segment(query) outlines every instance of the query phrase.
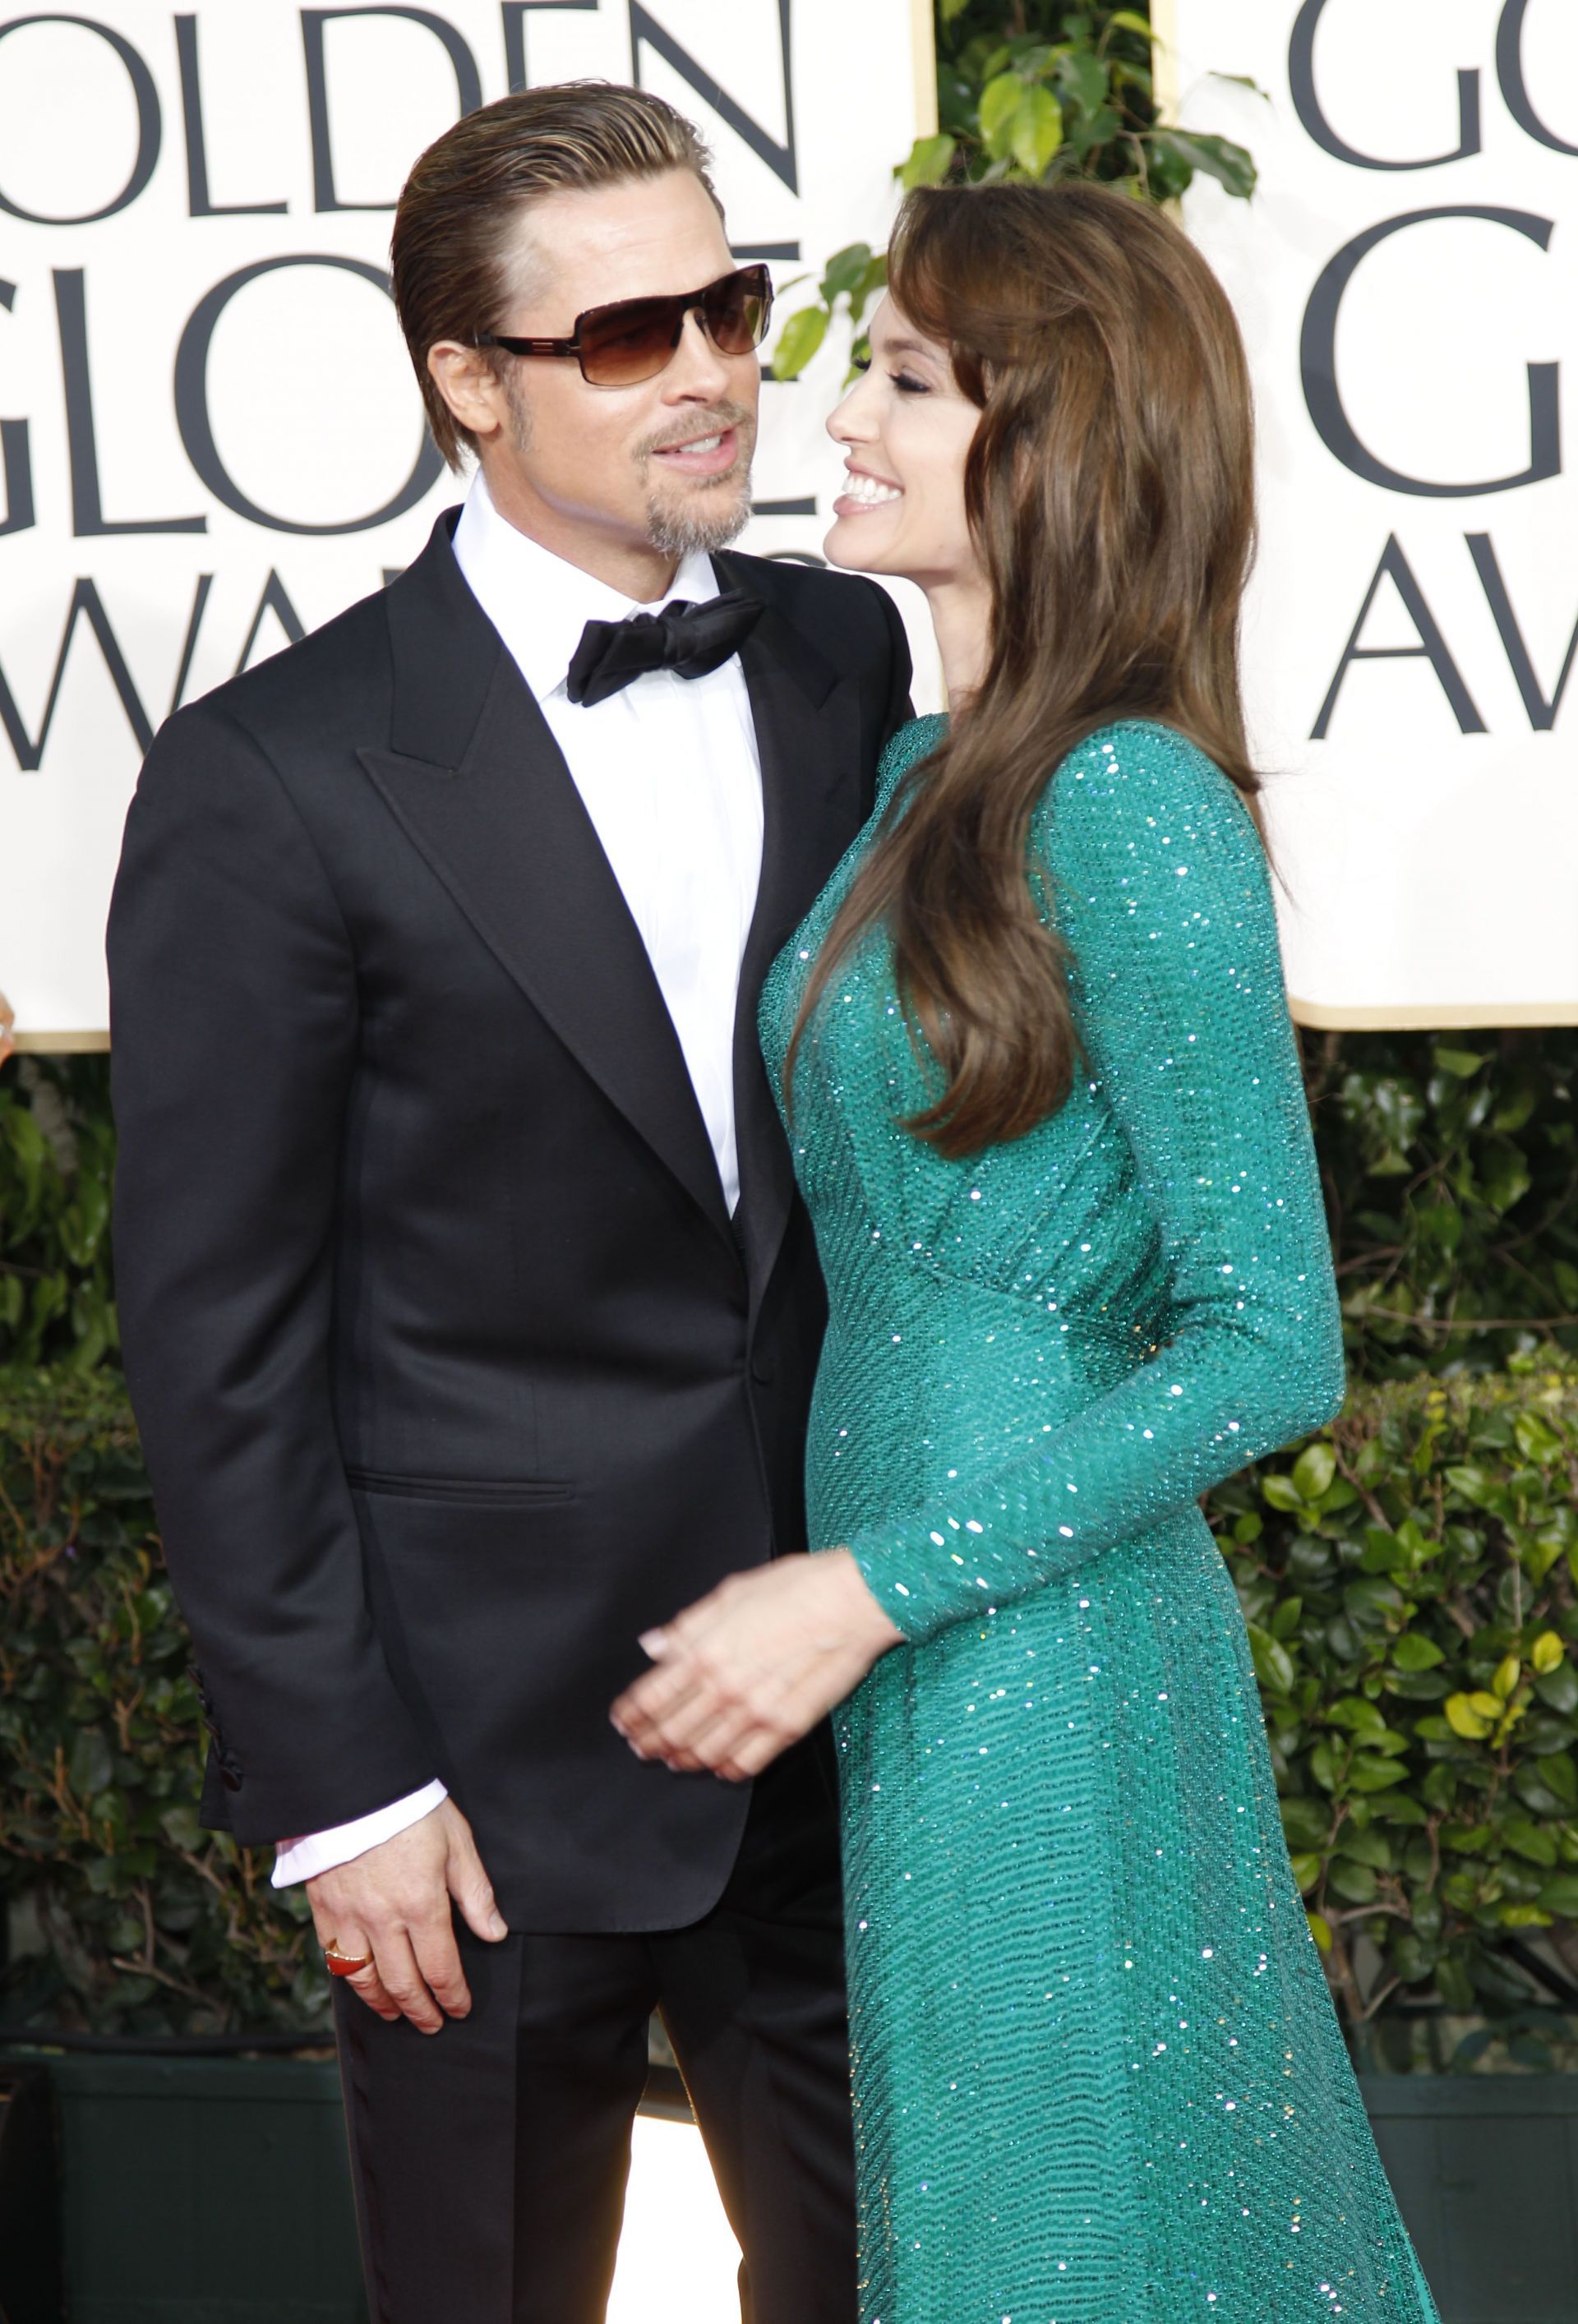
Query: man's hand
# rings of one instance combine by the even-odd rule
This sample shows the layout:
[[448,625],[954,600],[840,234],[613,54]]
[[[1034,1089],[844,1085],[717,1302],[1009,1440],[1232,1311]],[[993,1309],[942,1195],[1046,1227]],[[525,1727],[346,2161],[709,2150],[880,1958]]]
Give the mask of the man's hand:
[[677,1772],[706,1769],[734,1782],[754,1776],[850,1693],[872,1665],[903,1636],[877,1605],[847,1549],[789,1556],[731,1578],[641,1644],[658,1665],[621,1695],[610,1712],[613,1722],[640,1757],[660,1758]]
[[349,1862],[310,1878],[305,1884],[319,1941],[352,1957],[372,1954],[370,1965],[346,1980],[379,2015],[391,2022],[403,2015],[424,2034],[439,2032],[445,2016],[463,2017],[472,2007],[453,1929],[451,1899],[477,1937],[495,1942],[508,1934],[466,1819],[448,1798],[417,1822]]

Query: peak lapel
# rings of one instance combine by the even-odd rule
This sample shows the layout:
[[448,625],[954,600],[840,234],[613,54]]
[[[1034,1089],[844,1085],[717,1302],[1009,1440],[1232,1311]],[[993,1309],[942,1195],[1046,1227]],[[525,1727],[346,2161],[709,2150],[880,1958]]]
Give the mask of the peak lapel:
[[[859,756],[858,704],[854,677],[841,676],[780,611],[770,604],[740,651],[751,700],[761,770],[764,817],[762,872],[742,967],[734,1040],[736,1116],[742,1184],[741,1223],[753,1299],[763,1290],[780,1246],[795,1191],[792,1162],[762,1065],[757,1032],[757,1006],[767,970],[811,905],[863,822],[865,807]],[[722,555],[715,560],[726,585],[756,591],[752,561]]]
[[535,699],[461,577],[447,538],[437,534],[425,555],[388,593],[397,686],[392,750],[360,752],[363,766],[392,813],[492,952],[581,1065],[734,1248],[713,1150],[676,1034],[641,939],[572,778]]

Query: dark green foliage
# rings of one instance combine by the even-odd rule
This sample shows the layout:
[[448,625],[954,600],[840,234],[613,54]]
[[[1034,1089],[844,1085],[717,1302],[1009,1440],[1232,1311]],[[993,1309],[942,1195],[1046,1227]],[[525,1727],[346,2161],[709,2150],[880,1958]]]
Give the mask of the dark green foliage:
[[107,1057],[14,1059],[0,1070],[0,1365],[62,1361],[86,1371],[114,1353],[118,1345],[111,1285],[108,1231],[114,1159],[114,1135],[108,1103]]
[[205,2033],[325,2024],[328,1990],[301,1892],[268,1889],[269,1859],[198,1829],[196,1811],[205,1739],[188,1662],[190,1647],[159,1556],[150,1495],[117,1375],[60,1370],[0,1379],[0,1902],[8,1911],[13,1955],[0,1979],[0,2019],[109,2033]]
[[[937,0],[939,132],[919,140],[894,172],[905,189],[946,182],[1052,181],[1073,176],[1114,184],[1141,199],[1165,203],[1183,194],[1198,172],[1213,177],[1233,196],[1249,197],[1257,179],[1251,155],[1225,138],[1162,126],[1157,117],[1149,10],[1047,0]],[[857,335],[869,302],[886,281],[886,257],[861,242],[841,251],[826,263],[815,302],[788,316],[773,351],[772,374],[780,380],[797,377],[824,343],[842,301]],[[863,356],[865,341],[857,337],[854,354]]]
[[[1350,1366],[1359,1379],[1495,1367],[1520,1346],[1548,1342],[1578,1351],[1578,1028],[1513,1032],[1304,1035],[1306,1071],[1347,1322]],[[105,1058],[14,1060],[0,1070],[0,1365],[58,1361],[86,1370],[115,1357],[116,1343],[107,1224],[114,1146]]]
[[[1406,2003],[1432,1997],[1446,2010],[1513,2020],[1578,2006],[1578,1361],[1524,1354],[1507,1371],[1360,1388],[1342,1418],[1297,1453],[1248,1472],[1213,1495],[1209,1508],[1246,1612],[1295,1866],[1344,2017],[1354,2029]],[[1516,2034],[1532,2063],[1539,2043],[1525,2024]]]
[[1149,8],[1118,8],[1059,0],[937,0],[939,138],[926,140],[900,173],[906,184],[941,182],[944,178],[1053,180],[1072,174],[1117,184],[1144,198],[1165,201],[1181,196],[1199,171],[1214,177],[1235,197],[1251,194],[1257,175],[1250,154],[1223,138],[1165,128],[1158,123]]
[[[1222,1488],[1208,1506],[1247,1610],[1295,1866],[1320,1923],[1334,1989],[1351,2027],[1407,2035],[1405,2006],[1484,2017],[1524,2062],[1538,2062],[1578,1980],[1578,1361],[1519,1356],[1508,1373],[1384,1384],[1358,1391],[1344,1418],[1308,1445]],[[270,1891],[267,1861],[196,1825],[203,1737],[183,1630],[161,1567],[147,1486],[115,1375],[57,1372],[0,1384],[0,1886],[24,1945],[5,1974],[0,2017],[127,2031],[322,2026],[326,1993],[300,1893]]]
[[1536,1031],[1304,1036],[1307,1075],[1347,1323],[1350,1363],[1357,1376],[1392,1377],[1499,1365],[1518,1346],[1547,1342],[1578,1351],[1578,1029]]

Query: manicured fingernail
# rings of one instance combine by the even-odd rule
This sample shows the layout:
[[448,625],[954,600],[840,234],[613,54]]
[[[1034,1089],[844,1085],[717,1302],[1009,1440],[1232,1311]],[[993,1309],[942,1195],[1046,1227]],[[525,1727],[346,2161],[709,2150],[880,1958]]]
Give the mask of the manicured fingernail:
[[651,1658],[657,1659],[664,1650],[666,1634],[661,1628],[656,1628],[641,1636],[638,1642],[641,1649]]

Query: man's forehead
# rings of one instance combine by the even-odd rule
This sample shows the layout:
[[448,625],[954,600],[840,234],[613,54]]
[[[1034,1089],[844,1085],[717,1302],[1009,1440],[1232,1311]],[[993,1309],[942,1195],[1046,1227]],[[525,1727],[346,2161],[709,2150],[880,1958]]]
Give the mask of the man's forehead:
[[519,227],[527,258],[527,295],[535,306],[568,300],[577,311],[616,300],[694,290],[729,269],[732,262],[722,223],[704,188],[687,172],[669,180],[634,182],[595,190],[557,193],[532,205]]

